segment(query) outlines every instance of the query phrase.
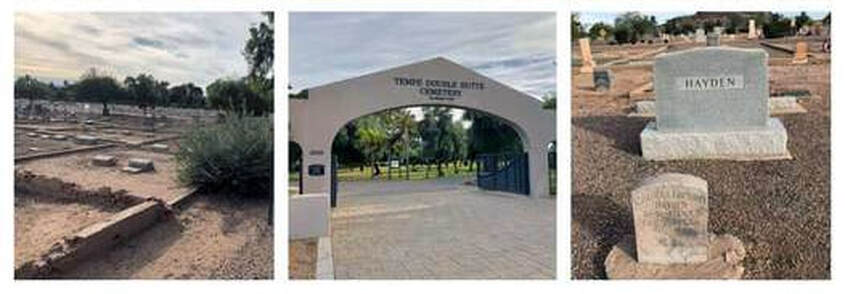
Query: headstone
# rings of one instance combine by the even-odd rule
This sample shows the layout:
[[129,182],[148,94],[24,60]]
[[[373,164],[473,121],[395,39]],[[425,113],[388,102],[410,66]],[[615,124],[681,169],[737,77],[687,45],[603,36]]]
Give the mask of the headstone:
[[134,174],[150,171],[154,170],[154,166],[153,161],[149,159],[131,158],[128,162],[127,166],[123,168],[123,171]]
[[706,42],[705,30],[702,28],[700,28],[696,30],[695,35],[695,42],[699,43],[703,43]]
[[625,236],[620,243],[615,245],[605,260],[605,271],[610,279],[705,279],[710,278],[733,279],[740,278],[744,270],[742,262],[746,254],[744,246],[740,240],[729,234],[719,235],[708,233],[709,208],[708,203],[708,183],[703,179],[690,175],[674,173],[667,173],[646,179],[631,194],[631,205],[634,222],[634,236]]
[[63,141],[67,139],[67,137],[66,135],[56,134],[57,135],[53,135],[52,137],[54,140]]
[[718,26],[714,26],[716,27],[713,27],[713,33],[717,35],[721,35],[723,32],[723,27]]
[[108,167],[116,165],[117,159],[115,156],[109,155],[95,155],[92,160],[92,164],[96,166]]
[[79,135],[75,137],[75,141],[79,144],[88,145],[92,145],[97,144],[98,140],[98,138],[93,136],[87,135]]
[[37,133],[33,132],[28,132],[26,135],[29,137],[37,137],[38,135]]
[[151,145],[151,149],[154,151],[161,152],[165,152],[169,151],[169,146],[165,144],[156,143]]
[[792,158],[786,148],[787,135],[786,130],[778,119],[769,117],[767,55],[762,49],[744,49],[724,47],[705,47],[658,55],[654,65],[654,86],[656,98],[656,121],[649,124],[641,134],[641,147],[644,158],[651,160],[696,159],[764,160]]
[[748,28],[748,39],[756,39],[758,36],[756,32],[755,20],[753,19],[749,19]]
[[50,135],[45,134],[41,134],[40,137],[42,139],[49,139],[50,137]]
[[708,235],[707,231],[708,217],[708,191],[707,182],[702,179],[692,176],[680,174],[664,174],[647,180],[632,192],[631,201],[634,220],[637,256],[638,262],[664,264],[705,262],[708,257]]
[[580,38],[579,41],[579,46],[581,53],[581,57],[582,65],[580,69],[580,73],[589,73],[593,72],[593,69],[596,65],[592,57],[590,45],[589,38]]
[[801,42],[797,42],[795,46],[794,59],[793,57],[792,63],[801,64],[807,63],[808,61],[808,45],[806,42],[802,41]]
[[593,71],[593,81],[595,89],[602,92],[609,91],[612,87],[613,79],[613,75],[612,71],[608,68],[598,68]]
[[710,47],[719,46],[720,46],[720,41],[721,35],[714,32],[715,33],[708,34],[707,37],[706,42],[706,46]]

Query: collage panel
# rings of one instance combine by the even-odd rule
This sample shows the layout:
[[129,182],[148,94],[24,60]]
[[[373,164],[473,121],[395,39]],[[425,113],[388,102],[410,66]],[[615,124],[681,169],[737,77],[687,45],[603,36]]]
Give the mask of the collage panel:
[[572,177],[571,222],[572,268],[573,279],[831,279],[831,174],[830,161],[831,13],[827,11],[779,11],[622,12],[578,11],[572,13]]
[[289,275],[291,279],[554,279],[556,275],[556,172],[555,163],[556,15],[552,12],[394,12],[378,13],[326,12],[290,12],[289,179]]
[[273,51],[273,12],[86,13],[17,12],[14,16],[15,78],[14,93],[14,279],[273,279]]

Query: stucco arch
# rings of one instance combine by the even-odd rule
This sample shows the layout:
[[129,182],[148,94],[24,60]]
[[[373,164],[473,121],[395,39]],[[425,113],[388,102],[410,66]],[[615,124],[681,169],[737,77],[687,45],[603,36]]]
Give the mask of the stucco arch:
[[[520,135],[525,151],[529,153],[529,169],[532,196],[548,196],[548,169],[547,144],[555,139],[555,115],[553,111],[543,110],[539,100],[486,77],[444,58],[433,59],[398,67],[308,89],[308,99],[290,99],[290,139],[299,143],[303,150],[303,163],[305,167],[303,186],[305,193],[323,193],[329,191],[331,147],[336,133],[347,123],[359,117],[390,109],[420,106],[444,106],[481,111],[502,119],[512,126]],[[308,175],[307,167],[315,164],[324,165],[325,175]]]

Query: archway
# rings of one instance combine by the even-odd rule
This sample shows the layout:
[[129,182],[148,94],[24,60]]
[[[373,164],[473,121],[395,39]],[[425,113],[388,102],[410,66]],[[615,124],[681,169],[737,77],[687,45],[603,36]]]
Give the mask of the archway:
[[336,133],[345,125],[356,118],[390,109],[432,105],[475,110],[500,118],[509,123],[520,136],[524,151],[528,153],[530,191],[531,197],[543,197],[549,195],[548,142],[555,141],[555,113],[551,111],[542,109],[541,101],[482,75],[444,58],[432,59],[308,89],[305,99],[290,99],[291,140],[298,142],[302,148],[303,178],[303,193],[329,193],[331,185],[331,146]]

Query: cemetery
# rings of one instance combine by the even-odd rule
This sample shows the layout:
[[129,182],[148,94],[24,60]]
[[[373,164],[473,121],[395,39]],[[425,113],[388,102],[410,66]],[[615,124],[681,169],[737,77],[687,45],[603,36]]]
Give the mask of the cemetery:
[[[209,115],[201,121],[174,115],[164,115],[157,119],[158,130],[143,127],[144,118],[136,108],[135,114],[88,115],[84,121],[79,120],[21,116],[15,127],[15,220],[15,268],[17,278],[207,278],[219,275],[223,277],[240,272],[233,264],[247,249],[262,253],[272,261],[272,230],[267,221],[269,200],[245,202],[222,201],[201,193],[177,180],[178,166],[174,156],[186,131],[200,125],[216,125],[216,119]],[[267,274],[272,268],[252,269]]]
[[[573,278],[586,279],[830,279],[830,73],[829,28],[811,23],[787,36],[773,36],[772,23],[750,20],[730,32],[712,24],[684,33],[646,33],[641,42],[620,44],[589,36],[572,43],[572,224],[571,229]],[[719,17],[727,13],[697,13],[692,19]],[[670,21],[657,26],[657,30],[670,31]]]
[[[244,60],[227,60],[224,67],[212,59],[199,64],[182,59],[166,63],[134,54],[149,48],[141,44],[118,50],[130,58],[118,57],[109,52],[89,52],[103,58],[94,63],[60,50],[41,55],[42,42],[17,34],[15,44],[24,48],[16,54],[14,90],[14,218],[14,279],[269,279],[273,278],[272,165],[273,152],[272,87],[272,47],[273,41],[272,12],[262,13],[193,13],[174,18],[167,14],[141,13],[134,16],[152,24],[167,19],[180,28],[213,18],[226,24],[242,23],[231,27],[203,26],[220,33],[215,41],[201,47],[216,56],[231,51]],[[69,13],[61,17],[22,12],[16,20],[16,28],[35,28],[30,19],[49,19],[58,26],[71,27],[68,22],[89,20],[84,14]],[[109,29],[125,25],[120,14],[103,13],[93,25]],[[123,46],[110,40],[80,34],[77,41],[104,47]],[[172,39],[167,44],[182,48],[197,45],[192,41]],[[62,68],[60,77],[46,73],[41,69],[60,67],[72,63],[72,68]],[[49,27],[50,33],[36,40],[64,40]],[[139,73],[133,64],[155,65]],[[129,25],[124,32],[135,33],[135,26]],[[51,57],[30,59],[32,54]],[[202,76],[178,74],[203,72]],[[241,63],[240,70],[231,65]]]

